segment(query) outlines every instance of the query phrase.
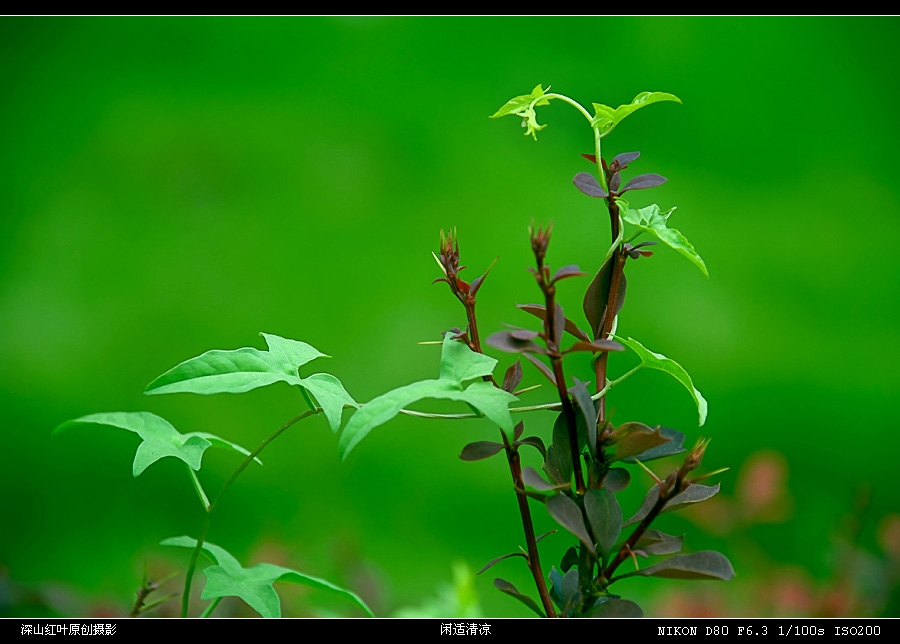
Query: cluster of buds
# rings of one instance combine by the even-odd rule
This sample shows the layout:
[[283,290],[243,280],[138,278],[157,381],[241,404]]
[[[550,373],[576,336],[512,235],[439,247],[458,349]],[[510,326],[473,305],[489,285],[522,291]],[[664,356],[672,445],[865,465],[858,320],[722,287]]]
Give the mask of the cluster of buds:
[[459,257],[458,239],[455,228],[446,233],[440,230],[440,244],[439,253],[434,256],[445,276],[435,279],[433,283],[444,282],[448,284],[453,293],[462,304],[469,306],[474,306],[476,294],[488,272],[477,278],[470,284],[459,277],[459,272],[466,268],[466,266],[460,266]]

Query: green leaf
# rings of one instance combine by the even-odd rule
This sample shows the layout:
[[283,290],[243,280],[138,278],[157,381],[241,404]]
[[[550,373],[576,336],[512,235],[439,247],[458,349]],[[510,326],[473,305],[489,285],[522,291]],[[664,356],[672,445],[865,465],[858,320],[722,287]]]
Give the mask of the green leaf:
[[536,132],[547,126],[545,125],[539,125],[536,120],[535,107],[549,105],[549,99],[544,98],[545,92],[540,84],[533,89],[532,94],[518,96],[510,100],[489,118],[498,118],[507,115],[515,115],[523,118],[523,125],[526,129],[525,135],[532,135],[536,141]]
[[284,382],[304,388],[312,395],[325,414],[333,432],[340,428],[342,411],[345,406],[359,407],[337,378],[329,374],[315,374],[307,378],[299,377],[299,368],[317,357],[328,357],[306,343],[262,333],[269,348],[267,352],[252,348],[243,348],[231,351],[213,350],[183,362],[151,382],[144,392],[148,394],[191,393],[206,395],[221,393],[241,393],[278,382]]
[[680,579],[711,580],[711,579],[730,580],[734,575],[734,570],[728,559],[720,553],[715,551],[701,551],[686,555],[677,555],[659,564],[619,576],[617,579],[633,576],[641,576]]
[[607,489],[600,490],[588,490],[584,498],[585,510],[594,535],[597,540],[597,545],[604,556],[612,551],[621,532],[623,520],[622,512],[615,495]]
[[636,603],[629,600],[615,599],[610,600],[596,605],[583,615],[585,618],[643,618],[643,611]]
[[[204,542],[202,548],[216,564],[203,569],[207,582],[202,594],[202,599],[212,599],[231,596],[239,597],[255,610],[263,617],[281,617],[280,598],[272,585],[277,581],[296,583],[328,591],[344,598],[358,606],[370,617],[375,617],[367,605],[354,593],[324,580],[297,571],[272,564],[262,563],[250,568],[243,568],[235,558],[224,549],[209,542]],[[195,539],[185,536],[164,539],[161,545],[195,548],[198,543]]]
[[684,368],[674,361],[662,355],[649,350],[632,338],[624,339],[616,335],[616,339],[632,349],[640,359],[644,367],[665,372],[669,374],[681,383],[688,391],[694,399],[699,415],[699,425],[703,426],[706,420],[708,408],[707,402],[700,392],[694,386],[691,378]]
[[665,213],[661,213],[658,205],[654,204],[638,209],[631,209],[624,200],[617,200],[624,221],[636,226],[640,230],[651,233],[667,245],[686,257],[692,262],[708,277],[708,272],[704,262],[692,245],[678,229],[668,227],[668,218],[675,209],[674,207]]
[[672,101],[681,103],[680,99],[672,94],[660,92],[642,92],[629,104],[621,105],[615,109],[603,104],[594,103],[595,115],[591,122],[592,127],[598,128],[601,138],[609,134],[622,120],[635,111],[650,104],[663,101]]
[[342,384],[335,376],[325,373],[319,373],[300,379],[299,385],[307,390],[314,398],[323,411],[333,432],[337,432],[340,428],[343,409],[347,407],[359,408],[359,404],[347,393]]
[[426,398],[455,400],[469,404],[502,429],[510,440],[514,440],[514,425],[508,407],[517,397],[484,381],[475,382],[464,389],[462,381],[489,375],[497,360],[472,352],[465,343],[453,339],[451,334],[447,334],[443,342],[440,378],[413,383],[388,392],[363,405],[348,422],[339,440],[339,451],[343,460],[352,449],[375,428],[394,418],[405,407]]
[[53,434],[77,424],[97,424],[117,427],[137,434],[143,439],[137,449],[133,463],[133,476],[137,477],[150,465],[167,456],[174,456],[196,471],[200,469],[202,457],[206,449],[211,446],[229,448],[249,456],[249,451],[242,447],[212,434],[199,432],[186,434],[180,434],[167,420],[148,412],[113,412],[93,414],[65,422],[54,429]]
[[452,334],[448,334],[443,340],[439,379],[460,383],[485,376],[491,375],[498,361],[486,355],[472,351],[465,342],[452,340]]
[[178,393],[183,392],[207,395],[218,393],[240,393],[281,381],[299,385],[299,367],[318,357],[327,357],[308,344],[262,333],[270,350],[264,352],[254,348],[243,348],[231,351],[213,350],[185,361],[160,376],[147,386],[145,393],[152,394]]

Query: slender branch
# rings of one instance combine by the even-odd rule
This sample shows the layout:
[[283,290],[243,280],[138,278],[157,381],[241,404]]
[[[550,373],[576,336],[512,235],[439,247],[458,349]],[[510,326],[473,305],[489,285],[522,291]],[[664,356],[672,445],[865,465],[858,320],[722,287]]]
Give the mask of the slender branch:
[[611,577],[620,564],[631,556],[630,554],[638,540],[642,537],[652,523],[663,510],[670,499],[681,492],[683,487],[683,477],[674,477],[673,488],[667,491],[661,490],[659,498],[647,515],[620,548],[616,556],[603,571],[603,577],[609,580],[610,584],[619,579]]
[[320,413],[322,408],[314,408],[296,416],[284,424],[263,440],[245,459],[231,475],[223,486],[217,497],[208,505],[200,536],[195,547],[192,552],[186,573],[182,603],[181,618],[187,617],[189,605],[191,583],[199,556],[210,526],[212,514],[217,506],[219,501],[227,490],[236,479],[267,445],[289,428],[306,417]]
[[[500,434],[506,453],[526,542],[528,557],[528,565],[534,579],[545,613],[549,617],[557,617],[542,571],[539,552],[529,505],[525,493],[519,454],[516,446],[510,442],[505,433],[501,429]],[[442,230],[439,262],[451,291],[463,305],[466,312],[468,346],[475,352],[483,354],[475,311],[476,303],[475,290],[458,279],[459,263],[458,244],[454,243],[453,235],[447,240]],[[499,388],[492,374],[483,378]],[[463,417],[463,415],[454,415],[454,417]]]

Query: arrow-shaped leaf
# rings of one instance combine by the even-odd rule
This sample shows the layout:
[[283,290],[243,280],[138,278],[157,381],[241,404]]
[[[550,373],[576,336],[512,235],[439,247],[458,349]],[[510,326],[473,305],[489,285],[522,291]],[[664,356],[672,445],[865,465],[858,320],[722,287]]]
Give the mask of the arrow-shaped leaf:
[[[224,549],[208,542],[204,542],[202,548],[216,564],[203,569],[208,581],[202,593],[202,599],[212,599],[231,596],[239,597],[255,610],[263,617],[281,617],[280,598],[272,585],[277,581],[296,583],[328,591],[350,601],[363,610],[369,617],[375,617],[367,605],[354,593],[335,585],[328,581],[287,568],[267,563],[262,563],[250,568],[243,568],[235,558]],[[164,539],[161,545],[195,548],[197,543],[195,539],[185,536]]]
[[462,381],[489,375],[497,360],[472,352],[465,343],[454,340],[451,334],[447,334],[443,342],[440,378],[413,383],[388,392],[363,405],[348,422],[339,440],[339,451],[343,460],[355,446],[376,427],[384,424],[395,417],[405,407],[423,399],[429,398],[454,400],[467,403],[503,429],[511,441],[514,440],[514,427],[508,404],[518,399],[514,395],[483,381],[478,381],[464,388]]
[[640,209],[634,209],[628,208],[627,202],[619,200],[620,211],[624,220],[642,230],[654,235],[667,245],[686,257],[699,268],[708,278],[708,272],[703,260],[683,234],[676,229],[668,227],[668,216],[673,212],[674,208],[666,213],[661,213],[658,205],[654,204]]
[[199,432],[186,434],[180,434],[167,420],[148,412],[113,412],[93,414],[65,422],[54,429],[53,434],[77,424],[97,424],[117,427],[137,434],[143,439],[137,449],[133,463],[133,476],[137,477],[150,465],[167,456],[174,456],[196,471],[200,469],[202,457],[206,449],[211,446],[231,448],[245,455],[250,454],[245,448],[212,434]]
[[651,351],[632,338],[624,339],[616,335],[616,339],[632,349],[637,355],[641,361],[643,366],[652,369],[662,371],[669,374],[681,383],[691,395],[697,407],[700,427],[704,424],[707,416],[708,406],[707,402],[700,392],[694,386],[691,378],[684,368],[679,364],[663,355]]
[[312,394],[324,412],[333,431],[337,431],[340,427],[342,411],[345,406],[355,407],[359,406],[346,391],[338,379],[330,374],[315,374],[307,378],[299,377],[299,368],[317,357],[328,357],[306,343],[262,333],[268,346],[268,352],[252,348],[243,348],[229,351],[213,350],[185,361],[165,373],[149,384],[145,390],[146,394],[192,393],[207,395],[219,393],[241,393],[277,382],[284,382],[302,387]]

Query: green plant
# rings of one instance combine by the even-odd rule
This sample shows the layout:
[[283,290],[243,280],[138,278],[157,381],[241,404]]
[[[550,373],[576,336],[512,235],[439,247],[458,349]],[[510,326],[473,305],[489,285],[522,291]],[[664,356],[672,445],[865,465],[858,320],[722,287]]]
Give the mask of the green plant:
[[[682,447],[686,436],[675,429],[629,421],[616,426],[607,418],[606,395],[643,368],[667,372],[685,387],[697,406],[700,426],[706,421],[707,403],[680,364],[616,332],[626,293],[625,269],[628,261],[651,256],[652,241],[631,244],[646,233],[685,256],[707,275],[705,263],[682,234],[667,224],[675,208],[663,212],[656,204],[634,209],[622,196],[626,191],[652,188],[667,181],[658,174],[641,174],[622,185],[622,172],[640,156],[638,152],[619,153],[608,163],[601,154],[601,142],[625,117],[648,104],[680,100],[671,94],[645,92],[616,109],[595,103],[593,115],[571,98],[536,87],[530,94],[513,98],[491,117],[520,116],[527,135],[537,138],[536,109],[558,99],[576,108],[589,121],[594,139],[594,153],[584,155],[596,168],[596,175],[579,171],[573,182],[583,194],[602,200],[610,221],[612,245],[599,248],[600,264],[581,303],[591,334],[583,332],[557,301],[557,282],[587,275],[571,264],[552,272],[547,262],[552,226],[529,229],[535,265],[532,269],[544,303],[518,306],[541,321],[539,330],[513,329],[496,332],[482,342],[476,312],[476,297],[491,268],[470,283],[462,280],[457,234],[441,232],[437,261],[442,274],[434,281],[445,282],[465,310],[466,326],[443,334],[438,378],[411,383],[358,405],[334,375],[320,373],[301,378],[300,369],[322,354],[308,344],[263,333],[269,350],[210,351],[181,363],[149,384],[145,393],[239,393],[281,381],[297,387],[308,408],[274,432],[252,451],[208,433],[179,434],[167,421],[147,412],[95,414],[64,423],[56,431],[74,424],[94,423],[128,429],[143,438],[134,459],[134,476],[167,455],[182,460],[206,514],[198,539],[184,536],[167,539],[162,544],[191,548],[182,597],[182,616],[188,616],[190,587],[201,552],[215,563],[203,570],[208,581],[201,597],[214,600],[202,612],[209,616],[223,596],[239,596],[263,616],[280,616],[280,604],[272,584],[281,579],[336,592],[371,614],[358,595],[320,579],[267,563],[246,570],[227,551],[205,540],[219,498],[270,442],[303,418],[324,413],[334,433],[340,430],[344,408],[355,410],[338,438],[341,457],[345,458],[370,432],[400,414],[429,418],[485,418],[499,428],[499,441],[480,441],[464,446],[460,459],[474,461],[505,453],[527,548],[493,559],[481,572],[508,558],[523,557],[535,582],[539,603],[507,581],[495,578],[494,585],[544,617],[626,617],[643,615],[637,604],[613,594],[609,587],[620,579],[637,575],[686,579],[731,579],[734,570],[724,555],[709,550],[680,555],[683,539],[650,527],[660,514],[712,498],[720,488],[699,483],[717,472],[696,476],[709,441],[701,438],[689,452]],[[484,354],[484,345],[523,356],[555,389],[557,401],[531,406],[517,405],[523,373],[519,359],[506,370],[501,383],[493,376],[498,360]],[[577,541],[546,576],[542,568],[538,544],[546,535],[536,536],[528,499],[539,502]],[[197,475],[204,451],[211,446],[229,448],[246,456],[211,503]],[[640,508],[626,521],[616,495],[632,481],[628,466],[637,466],[654,480]],[[557,411],[549,445],[537,435],[525,435],[524,421],[515,424],[513,413]],[[572,353],[587,353],[593,358],[594,384],[566,378],[563,360]],[[465,403],[471,412],[451,415],[411,411],[408,406],[425,399],[444,399]],[[615,378],[607,377],[609,354],[627,349],[636,355],[640,364]],[[683,463],[666,477],[659,477],[644,463],[685,452]],[[541,455],[543,474],[522,464],[520,450],[528,446]],[[145,578],[134,613],[140,613],[143,599],[158,586]],[[641,570],[638,557],[672,556]],[[620,572],[628,559],[635,563],[634,571]],[[566,333],[575,340],[564,348]]]

